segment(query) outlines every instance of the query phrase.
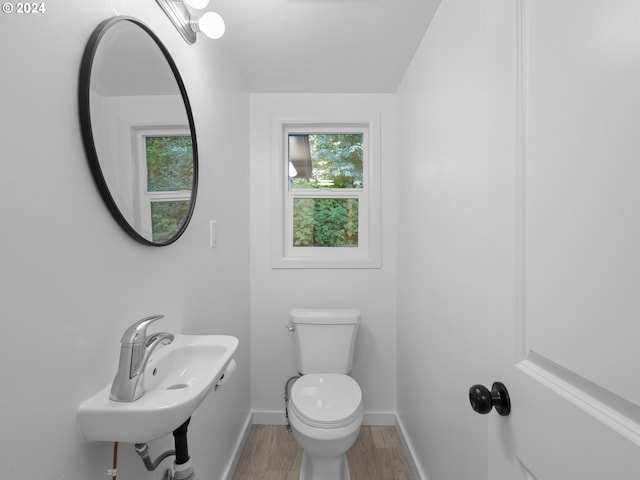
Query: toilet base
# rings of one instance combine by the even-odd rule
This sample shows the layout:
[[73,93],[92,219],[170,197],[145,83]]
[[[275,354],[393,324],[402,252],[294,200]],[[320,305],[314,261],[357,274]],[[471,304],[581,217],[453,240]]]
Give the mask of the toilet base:
[[303,453],[300,470],[299,480],[351,480],[346,453],[335,457],[317,457],[311,458],[305,450]]

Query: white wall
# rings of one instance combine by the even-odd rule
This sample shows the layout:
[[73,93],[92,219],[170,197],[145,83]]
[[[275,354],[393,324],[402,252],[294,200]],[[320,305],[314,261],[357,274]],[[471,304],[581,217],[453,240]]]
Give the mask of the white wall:
[[485,2],[474,0],[445,0],[441,4],[409,68],[398,92],[399,139],[398,258],[398,414],[422,474],[430,480],[481,479],[487,477],[487,419],[473,413],[469,405],[467,390],[474,383],[490,383],[487,377],[486,259],[487,147],[487,95],[485,37]]
[[[359,308],[362,313],[362,323],[357,340],[353,375],[362,387],[367,422],[389,421],[395,411],[396,359],[396,283],[395,244],[396,181],[395,134],[395,95],[315,95],[293,94],[253,94],[251,98],[251,302],[252,404],[256,422],[284,423],[284,386],[287,379],[296,373],[292,338],[284,328],[288,323],[288,311],[292,308],[312,307]],[[382,147],[382,269],[271,269],[271,230],[273,222],[271,216],[271,115],[275,113],[314,111],[328,111],[352,110],[381,113]]]
[[[189,440],[196,471],[201,479],[220,479],[249,413],[249,271],[248,256],[249,100],[244,81],[219,43],[202,39],[194,46],[187,46],[154,2],[60,0],[46,3],[47,12],[37,15],[0,14],[0,103],[1,160],[0,189],[2,245],[0,264],[0,305],[2,328],[0,339],[0,456],[4,475],[16,479],[105,479],[104,469],[111,465],[111,444],[87,444],[80,433],[76,412],[79,404],[114,378],[121,334],[130,323],[148,314],[163,313],[167,317],[155,327],[179,333],[219,333],[236,335],[240,341],[235,378],[204,403],[193,417]],[[162,248],[144,247],[129,239],[111,217],[93,184],[81,142],[77,102],[78,74],[85,43],[100,21],[117,14],[133,15],[149,25],[164,41],[180,68],[193,106],[200,152],[200,187],[193,220],[185,235],[175,244]],[[146,473],[131,444],[120,446],[119,480],[160,478],[160,472]],[[218,249],[208,248],[208,220],[219,220]],[[154,456],[172,443],[167,437],[150,445]]]

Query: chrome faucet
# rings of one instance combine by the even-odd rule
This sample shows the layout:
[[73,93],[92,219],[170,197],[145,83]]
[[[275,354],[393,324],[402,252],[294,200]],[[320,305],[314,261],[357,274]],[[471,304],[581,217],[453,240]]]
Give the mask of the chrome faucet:
[[146,330],[149,324],[164,317],[164,315],[154,315],[142,319],[131,325],[124,333],[121,340],[121,346],[118,370],[113,382],[110,394],[110,400],[125,402],[133,402],[144,395],[142,378],[150,356],[159,345],[171,343],[175,337],[169,332],[160,332],[147,336]]

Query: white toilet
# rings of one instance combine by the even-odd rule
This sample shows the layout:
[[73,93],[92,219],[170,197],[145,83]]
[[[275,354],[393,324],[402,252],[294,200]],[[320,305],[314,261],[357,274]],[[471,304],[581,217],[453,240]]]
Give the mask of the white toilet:
[[290,311],[290,319],[295,339],[296,360],[298,371],[302,375],[293,385],[287,406],[289,419],[295,439],[303,450],[299,480],[350,480],[350,473],[346,455],[358,436],[363,416],[362,392],[356,381],[348,375],[352,367],[355,341],[359,324],[360,311],[352,309],[295,309]]

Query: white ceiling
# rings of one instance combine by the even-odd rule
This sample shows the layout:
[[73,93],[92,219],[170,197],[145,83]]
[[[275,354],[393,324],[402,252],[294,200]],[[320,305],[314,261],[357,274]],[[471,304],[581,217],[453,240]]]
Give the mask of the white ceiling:
[[391,93],[395,91],[441,0],[214,0],[208,8],[220,13],[226,21],[226,33],[220,41],[231,51],[240,69],[248,79],[250,91],[256,93],[276,92],[339,93]]

